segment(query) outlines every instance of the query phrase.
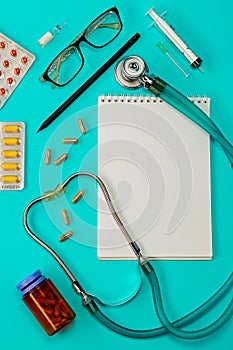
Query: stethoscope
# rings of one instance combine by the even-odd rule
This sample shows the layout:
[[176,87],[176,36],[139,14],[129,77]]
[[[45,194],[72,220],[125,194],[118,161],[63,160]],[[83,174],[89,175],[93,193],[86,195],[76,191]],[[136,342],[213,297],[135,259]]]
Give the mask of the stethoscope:
[[[58,185],[55,189],[47,192],[40,197],[35,199],[29,203],[24,212],[23,220],[25,229],[32,238],[49,252],[56,260],[68,276],[72,283],[73,288],[82,297],[82,303],[91,313],[95,317],[108,328],[125,336],[139,338],[146,338],[158,336],[168,332],[180,338],[189,339],[198,339],[210,335],[221,327],[231,318],[233,311],[233,302],[232,300],[220,317],[207,327],[197,331],[185,331],[180,328],[183,326],[189,324],[197,319],[215,305],[233,285],[233,274],[228,278],[215,294],[199,307],[180,319],[174,322],[170,322],[165,313],[159,281],[151,263],[144,257],[139,246],[131,237],[115,210],[107,189],[102,180],[97,176],[88,172],[77,172],[66,179],[63,183]],[[100,300],[84,290],[81,284],[61,258],[52,248],[33,233],[28,224],[28,214],[30,210],[35,204],[44,200],[50,200],[62,195],[65,191],[68,184],[75,178],[82,176],[86,176],[90,177],[96,181],[102,190],[103,194],[113,218],[126,239],[129,245],[137,258],[140,271],[148,278],[152,292],[155,309],[163,327],[144,330],[135,330],[123,327],[108,318],[99,307],[105,305]],[[129,298],[128,302],[134,298]]]
[[219,143],[225,152],[229,160],[232,167],[233,167],[233,146],[226,138],[215,123],[199,108],[185,96],[162,79],[159,77],[148,73],[148,68],[144,60],[138,56],[128,56],[119,61],[115,68],[115,77],[119,84],[125,88],[130,89],[136,89],[143,87],[175,108],[190,119],[208,133],[214,139]]
[[[168,318],[164,308],[161,290],[157,275],[152,265],[143,255],[137,242],[133,240],[122,222],[113,205],[107,189],[103,181],[97,176],[91,173],[83,171],[75,173],[66,179],[63,183],[58,185],[55,189],[47,192],[40,197],[35,199],[29,203],[24,212],[23,221],[26,230],[30,236],[53,256],[65,272],[71,281],[74,289],[82,297],[82,303],[91,313],[98,320],[107,327],[116,332],[129,337],[140,338],[147,338],[159,336],[168,332],[179,338],[188,339],[198,339],[212,334],[225,324],[231,317],[233,313],[233,301],[232,299],[223,313],[212,323],[204,328],[194,331],[187,331],[180,328],[187,325],[198,319],[208,311],[232,288],[233,282],[233,274],[231,274],[218,290],[203,304],[182,318],[172,322]],[[52,248],[33,233],[28,224],[28,213],[35,204],[45,200],[51,200],[56,198],[64,193],[69,183],[75,178],[82,176],[90,177],[96,181],[102,191],[110,212],[112,216],[136,257],[137,258],[139,270],[147,277],[151,288],[155,310],[162,325],[161,327],[152,329],[140,330],[129,329],[113,321],[104,314],[103,309],[104,303],[94,296],[86,291],[81,284],[61,258]],[[116,67],[115,71],[115,75],[119,83],[127,88],[134,89],[143,86],[182,112],[216,138],[223,148],[232,164],[233,155],[232,146],[224,137],[215,124],[209,120],[203,112],[184,96],[171,87],[160,78],[148,76],[147,67],[144,61],[139,56],[130,56],[120,61]],[[125,302],[131,301],[138,293],[133,293],[135,294]],[[169,102],[173,99],[172,103]]]

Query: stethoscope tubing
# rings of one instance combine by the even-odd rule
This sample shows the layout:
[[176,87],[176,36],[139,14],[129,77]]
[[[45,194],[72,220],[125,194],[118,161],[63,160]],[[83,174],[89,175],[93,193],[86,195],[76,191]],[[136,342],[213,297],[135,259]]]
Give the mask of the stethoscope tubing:
[[[233,303],[232,298],[230,303],[226,309],[218,319],[208,326],[202,329],[195,331],[185,331],[178,328],[184,324],[189,323],[211,307],[233,284],[233,274],[228,279],[212,297],[200,307],[181,319],[174,322],[170,322],[167,317],[163,305],[161,291],[158,278],[151,263],[142,255],[139,248],[132,247],[131,243],[134,243],[119,217],[113,205],[107,189],[104,183],[97,175],[85,171],[75,173],[66,179],[59,187],[59,193],[56,193],[56,190],[49,192],[35,199],[28,204],[23,215],[23,221],[25,229],[32,238],[52,255],[59,264],[70,279],[76,292],[82,296],[83,305],[87,306],[94,316],[106,326],[117,332],[130,337],[148,337],[157,336],[168,332],[180,338],[187,339],[195,339],[204,337],[210,335],[226,323],[232,315],[233,311]],[[154,305],[159,318],[163,327],[150,330],[131,330],[121,326],[110,320],[97,306],[98,300],[95,301],[93,297],[85,291],[66,264],[52,248],[37,236],[33,232],[30,228],[28,222],[28,215],[31,208],[37,203],[43,200],[53,198],[60,194],[71,181],[78,176],[88,176],[97,181],[103,193],[111,213],[120,230],[127,239],[131,247],[135,253],[138,259],[139,265],[149,281],[152,290]]]

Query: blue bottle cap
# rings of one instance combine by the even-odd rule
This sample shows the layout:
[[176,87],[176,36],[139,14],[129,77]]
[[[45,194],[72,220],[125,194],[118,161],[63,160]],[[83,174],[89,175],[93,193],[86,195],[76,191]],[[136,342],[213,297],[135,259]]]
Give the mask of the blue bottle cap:
[[42,275],[40,270],[36,270],[35,272],[26,278],[15,287],[19,290],[20,290],[22,295],[24,295],[34,288],[37,285],[44,280],[45,280],[45,277]]

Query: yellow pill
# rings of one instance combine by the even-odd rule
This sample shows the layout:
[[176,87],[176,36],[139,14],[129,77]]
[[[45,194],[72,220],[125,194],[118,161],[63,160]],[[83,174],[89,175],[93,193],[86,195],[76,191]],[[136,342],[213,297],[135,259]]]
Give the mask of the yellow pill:
[[2,156],[6,158],[19,158],[20,156],[20,155],[19,151],[13,150],[3,150],[2,152]]
[[17,170],[19,170],[20,167],[19,164],[15,163],[2,163],[2,169],[7,171],[12,170],[12,171]]
[[18,176],[8,175],[10,176],[6,175],[1,177],[1,181],[4,183],[16,183],[20,181],[19,177]]
[[3,144],[9,146],[19,145],[20,143],[20,139],[16,138],[3,138],[2,141]]
[[2,125],[2,130],[7,133],[19,133],[20,131],[20,127],[17,125],[4,125],[3,127]]

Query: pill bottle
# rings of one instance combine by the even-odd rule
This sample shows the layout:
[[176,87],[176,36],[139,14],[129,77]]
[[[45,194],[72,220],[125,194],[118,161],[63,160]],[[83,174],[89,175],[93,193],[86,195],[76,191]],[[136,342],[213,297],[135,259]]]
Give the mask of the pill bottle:
[[51,281],[51,280],[42,275],[40,270],[38,270],[18,284],[16,288],[21,291],[22,299],[24,302],[47,333],[50,336],[54,334],[60,330],[65,326],[71,322],[75,317],[75,313],[68,304]]

